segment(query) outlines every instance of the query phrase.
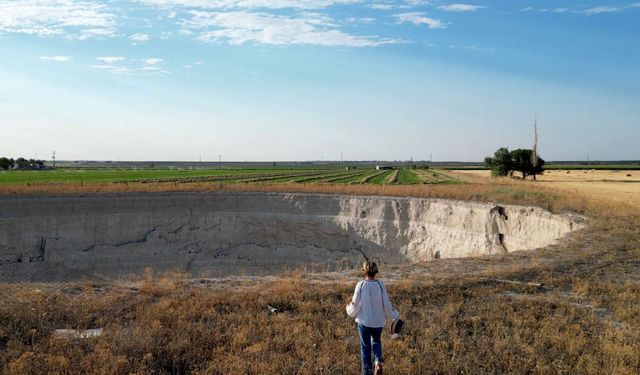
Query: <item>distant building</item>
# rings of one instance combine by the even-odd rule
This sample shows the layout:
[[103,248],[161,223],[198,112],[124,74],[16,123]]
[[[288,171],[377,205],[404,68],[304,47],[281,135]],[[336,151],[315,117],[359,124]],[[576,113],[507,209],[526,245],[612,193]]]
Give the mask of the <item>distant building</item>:
[[380,165],[376,165],[376,170],[391,170],[394,168],[391,166],[386,166]]

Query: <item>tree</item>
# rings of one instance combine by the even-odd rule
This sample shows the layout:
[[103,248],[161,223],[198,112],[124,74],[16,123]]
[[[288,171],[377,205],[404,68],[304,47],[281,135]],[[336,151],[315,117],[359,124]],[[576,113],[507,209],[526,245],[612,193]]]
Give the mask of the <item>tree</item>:
[[14,160],[10,158],[9,158],[4,157],[0,158],[0,169],[4,170],[8,170],[9,169],[13,166],[14,162]]
[[[498,149],[494,154],[494,156],[485,158],[485,165],[492,170],[492,176],[509,176],[513,171],[522,173],[523,180],[528,176],[533,176],[534,181],[537,175],[543,173],[544,160],[537,156],[533,156],[533,151],[528,149],[518,149],[511,151],[507,148],[503,147]],[[537,159],[537,163],[532,162]]]
[[511,152],[512,166],[512,170],[522,173],[522,177],[524,180],[528,176],[533,176],[534,181],[536,179],[536,175],[543,173],[544,160],[536,155],[535,158],[537,158],[537,163],[533,164],[533,151],[528,149],[517,149],[512,151]]
[[512,169],[512,165],[513,166],[511,153],[509,151],[507,147],[502,147],[495,152],[493,157],[489,157],[485,158],[485,165],[490,168],[493,176],[507,176]]
[[30,165],[28,160],[22,157],[18,158],[15,162],[16,162],[18,169],[28,169],[29,165]]

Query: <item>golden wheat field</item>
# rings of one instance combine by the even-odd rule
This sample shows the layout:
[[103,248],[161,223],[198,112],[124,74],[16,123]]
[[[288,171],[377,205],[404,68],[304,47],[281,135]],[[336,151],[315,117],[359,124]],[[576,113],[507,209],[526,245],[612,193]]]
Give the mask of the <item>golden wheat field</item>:
[[[566,192],[588,195],[594,198],[607,200],[625,204],[631,204],[640,208],[640,171],[632,170],[628,171],[622,170],[546,170],[543,175],[537,177],[537,184]],[[453,171],[449,173],[456,176],[469,177],[478,177],[482,180],[489,179],[490,171],[480,170],[472,171]]]

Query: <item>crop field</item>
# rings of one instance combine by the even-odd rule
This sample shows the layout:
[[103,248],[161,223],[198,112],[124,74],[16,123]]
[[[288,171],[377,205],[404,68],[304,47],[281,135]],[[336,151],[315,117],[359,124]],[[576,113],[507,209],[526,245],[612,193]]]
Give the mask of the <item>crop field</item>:
[[170,179],[186,179],[196,177],[222,177],[244,175],[249,175],[259,173],[270,173],[295,172],[297,171],[267,170],[229,170],[207,169],[135,169],[64,169],[33,171],[14,171],[0,172],[0,184],[50,183],[94,183],[128,181],[136,181]]
[[640,163],[635,164],[551,164],[545,165],[546,170],[547,169],[576,170],[640,170]]
[[[578,191],[594,198],[610,201],[614,201],[628,205],[640,207],[640,171],[628,170],[559,170],[546,170],[543,175],[537,177],[536,185],[547,187],[565,192],[574,193]],[[451,174],[464,180],[468,183],[491,183],[494,179],[490,179],[490,171],[452,171]]]
[[223,184],[246,183],[305,183],[364,184],[389,184],[454,183],[454,179],[442,172],[431,172],[430,177],[425,178],[427,172],[408,169],[401,169],[393,171],[380,171],[370,168],[347,170],[337,168],[323,169],[282,169],[272,168],[250,169],[119,169],[61,169],[52,170],[30,171],[10,171],[0,172],[0,185],[15,185],[19,184],[32,185],[55,184],[134,183],[212,183]]
[[[565,170],[640,170],[640,162],[627,161],[629,162],[613,162],[609,163],[589,162],[547,162],[545,165],[545,169],[550,170],[556,169]],[[432,167],[447,170],[474,171],[475,170],[489,170],[483,163],[472,163],[462,164],[448,163],[438,163]]]

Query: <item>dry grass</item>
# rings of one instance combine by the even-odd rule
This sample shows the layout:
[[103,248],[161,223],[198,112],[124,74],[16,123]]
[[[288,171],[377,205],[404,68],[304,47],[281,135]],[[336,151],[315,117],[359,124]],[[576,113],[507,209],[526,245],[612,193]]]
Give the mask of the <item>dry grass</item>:
[[253,183],[231,184],[198,183],[184,184],[168,183],[88,184],[80,185],[76,184],[8,185],[0,185],[0,195],[83,194],[102,193],[157,192],[251,192],[304,193],[314,193],[360,195],[400,196],[427,197],[447,199],[470,200],[486,202],[499,202],[508,204],[537,205],[547,208],[569,206],[585,208],[587,204],[584,198],[572,197],[570,204],[565,204],[567,198],[541,186],[532,184],[524,184],[516,180],[502,180],[496,183],[473,183],[449,185],[370,185],[354,184],[296,183],[270,184]]
[[[591,216],[589,228],[556,245],[541,250],[474,259],[443,259],[427,263],[383,270],[392,298],[407,321],[404,338],[392,341],[385,332],[383,339],[388,374],[444,373],[640,374],[640,212],[631,206],[550,190],[538,184],[507,182],[433,186],[236,185],[222,186],[205,184],[196,188],[207,191],[263,191],[400,195],[411,195],[538,205],[557,211],[571,210]],[[86,284],[4,285],[0,291],[0,371],[9,374],[76,373],[117,374],[224,374],[261,373],[338,374],[359,372],[358,344],[353,321],[343,312],[357,277],[345,283],[299,272],[292,272],[280,278],[236,280],[214,288],[189,280],[183,275],[168,275],[155,279],[150,272],[143,281],[127,284],[101,283]],[[69,186],[28,187],[18,193],[86,193],[121,188],[111,185],[84,186],[80,192]],[[51,333],[58,328],[84,329],[102,327],[105,335],[91,339],[55,339]],[[192,186],[129,185],[127,191],[173,191],[194,190]],[[496,281],[505,280],[541,283],[543,287]],[[276,306],[282,312],[271,315],[266,305]]]
[[[634,206],[640,210],[640,171],[597,170],[567,171],[551,170],[538,177],[537,185],[565,193],[576,193],[589,196],[596,199],[605,200]],[[466,181],[471,181],[477,183],[488,182],[490,171],[452,171],[451,174],[459,177]]]

